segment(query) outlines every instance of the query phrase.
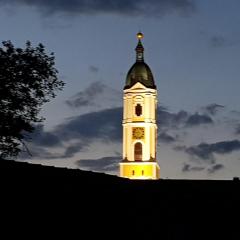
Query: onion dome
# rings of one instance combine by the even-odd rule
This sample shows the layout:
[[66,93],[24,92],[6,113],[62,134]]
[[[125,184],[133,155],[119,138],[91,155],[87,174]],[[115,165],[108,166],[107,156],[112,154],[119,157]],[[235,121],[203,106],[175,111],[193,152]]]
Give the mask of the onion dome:
[[141,39],[143,39],[143,35],[140,31],[137,35],[138,41],[138,43],[135,49],[136,53],[136,61],[133,66],[132,66],[128,72],[126,79],[126,83],[124,89],[126,89],[131,88],[134,84],[138,82],[142,83],[145,87],[150,88],[156,89],[156,84],[155,86],[153,75],[150,68],[149,67],[144,61],[144,48],[142,44]]

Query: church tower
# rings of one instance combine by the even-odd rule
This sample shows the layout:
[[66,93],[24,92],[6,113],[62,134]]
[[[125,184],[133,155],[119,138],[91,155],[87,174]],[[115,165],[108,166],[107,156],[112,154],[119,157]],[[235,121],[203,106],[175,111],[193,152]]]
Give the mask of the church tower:
[[144,48],[141,41],[144,35],[140,32],[137,34],[138,42],[136,49],[136,62],[130,69],[127,75],[126,82],[124,89],[123,104],[123,119],[122,123],[123,127],[123,159],[120,164],[120,176],[132,179],[160,179],[160,168],[156,160],[157,130],[156,118],[157,102],[157,95],[156,84],[155,86],[153,75],[149,67],[144,61]]

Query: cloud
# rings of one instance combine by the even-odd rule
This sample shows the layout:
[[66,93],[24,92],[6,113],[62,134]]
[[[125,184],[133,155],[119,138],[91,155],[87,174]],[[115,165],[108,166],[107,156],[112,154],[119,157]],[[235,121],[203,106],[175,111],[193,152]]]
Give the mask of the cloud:
[[89,65],[89,71],[93,73],[98,73],[99,72],[99,68],[95,66],[91,65],[90,67]]
[[[73,117],[66,122],[57,126],[53,133],[61,138],[66,140],[73,139],[86,139],[90,140],[96,139],[100,139],[112,141],[122,141],[122,117],[123,111],[122,107],[116,107],[118,108],[105,109],[98,111],[85,114]],[[175,138],[166,133],[163,129],[169,128],[173,128],[176,126],[185,125],[189,115],[187,112],[183,111],[176,113],[171,113],[167,112],[164,108],[160,107],[158,109],[158,124],[160,128],[160,139],[166,142],[170,142],[175,140]],[[203,123],[199,121],[199,124]]]
[[85,146],[88,146],[88,143],[86,142],[81,141],[77,141],[76,143],[71,144],[66,148],[64,153],[62,155],[58,156],[55,157],[60,158],[69,158],[74,157],[75,154],[78,153],[83,150]]
[[99,139],[113,141],[122,141],[122,128],[121,124],[122,118],[122,108],[114,108],[112,109],[106,109],[101,111],[89,113],[74,117],[70,119],[66,122],[57,126],[54,131],[54,135],[55,134],[65,141],[76,139],[90,140]]
[[174,142],[177,140],[172,136],[165,132],[163,132],[158,135],[159,142],[169,143]]
[[185,152],[190,155],[190,156],[195,157],[206,160],[210,160],[214,161],[213,151],[211,149],[211,145],[210,145],[206,143],[202,143],[196,146],[192,146],[187,148],[185,148]]
[[79,92],[66,101],[65,102],[69,107],[74,108],[72,109],[79,108],[94,107],[98,109],[103,109],[107,107],[105,106],[111,107],[115,106],[119,106],[119,103],[122,103],[122,93],[119,91],[114,89],[103,83],[99,81],[98,81],[91,83],[87,88],[82,91]]
[[97,159],[84,159],[76,161],[76,163],[79,167],[84,168],[86,168],[93,171],[97,171],[101,172],[108,171],[114,171],[118,170],[119,166],[120,165],[118,165],[121,160],[121,157],[119,156],[112,156],[110,157],[104,157]]
[[205,169],[204,167],[196,166],[192,166],[189,164],[184,163],[182,170],[184,172],[199,171],[201,171]]
[[26,151],[22,152],[21,153],[18,157],[20,159],[41,159],[48,160],[61,159],[70,158],[74,157],[75,154],[81,152],[87,145],[88,147],[88,142],[84,142],[78,141],[77,142],[68,144],[66,145],[62,144],[61,150],[56,150],[51,146],[40,146],[36,144],[36,142],[28,144],[29,151],[31,155],[29,155]]
[[105,86],[103,83],[99,82],[95,82],[89,85],[85,90],[80,92],[75,95],[69,100],[66,101],[66,104],[71,107],[74,108],[78,108],[82,107],[91,106],[95,104],[95,98],[99,95],[104,91]]
[[240,134],[240,125],[239,123],[236,127],[235,132],[236,134]]
[[[77,153],[82,151],[86,147],[96,140],[101,140],[107,143],[114,142],[120,143],[122,140],[122,117],[123,113],[122,107],[119,107],[92,112],[72,117],[65,122],[56,126],[52,131],[46,132],[42,125],[36,126],[36,131],[31,136],[31,144],[30,148],[34,156],[47,159],[68,158],[73,157]],[[176,114],[172,114],[160,107],[159,110],[159,114],[165,117],[161,123],[161,126],[167,126],[171,121],[175,124],[182,121],[185,117],[186,113],[182,111]],[[160,131],[159,139],[167,144],[176,141],[174,137],[163,131]],[[61,153],[56,153],[54,149],[61,147]],[[95,93],[89,93],[93,95]]]
[[[37,125],[36,130],[31,136],[31,146],[34,150],[34,154],[37,154],[48,159],[73,157],[77,153],[82,151],[85,147],[90,145],[94,141],[99,140],[107,142],[115,142],[120,143],[122,140],[122,119],[123,111],[122,107],[114,107],[116,108],[105,109],[98,111],[87,113],[69,118],[67,121],[58,125],[52,130],[48,132],[44,130],[43,125]],[[184,127],[191,116],[190,114],[184,111],[180,111],[177,113],[171,113],[162,107],[158,107],[158,117],[159,135],[158,137],[159,141],[169,144],[177,140],[177,137],[169,134],[168,131],[177,128]],[[87,96],[92,96],[93,99],[96,94],[98,84],[95,84],[92,90],[87,90],[78,94],[77,102],[72,102],[71,104],[78,105],[81,99],[82,103]],[[61,154],[51,153],[53,148],[58,148],[61,147]],[[186,151],[190,153],[198,150],[190,148]],[[201,147],[195,155],[200,155],[203,151]],[[100,84],[100,90],[103,85]]]
[[202,115],[198,113],[194,113],[196,114],[191,115],[186,122],[186,126],[189,127],[205,124],[212,124],[213,122],[212,118],[207,115]]
[[25,151],[23,151],[18,155],[18,159],[21,160],[40,158],[43,159],[50,159],[54,158],[54,154],[50,153],[46,147],[39,146],[32,143],[29,144],[27,144],[29,151],[31,155],[29,155],[29,153]]
[[28,142],[30,142],[36,145],[46,147],[53,147],[60,146],[62,145],[61,141],[58,136],[51,132],[47,132],[44,130],[44,126],[41,124],[34,126],[35,130],[34,131],[31,135],[28,134],[27,138]]
[[[18,157],[21,159],[26,159],[37,158],[50,159],[69,158],[73,157],[75,153],[81,152],[84,148],[84,147],[88,146],[88,141],[85,140],[84,142],[80,140],[75,141],[74,143],[70,142],[65,142],[63,137],[62,139],[59,134],[53,131],[46,132],[43,125],[39,124],[39,125],[34,126],[35,128],[34,132],[30,134],[27,135],[27,143],[26,143],[29,149],[30,155],[26,152],[24,152]],[[50,150],[55,148],[61,148],[62,152],[63,153],[59,153],[53,152]]]
[[215,104],[210,104],[202,108],[203,112],[205,112],[205,114],[208,114],[213,116],[217,114],[217,112],[221,109],[225,107],[222,105],[217,104],[213,103]]
[[172,128],[176,128],[191,127],[200,125],[205,124],[211,124],[213,123],[213,119],[209,116],[205,114],[201,114],[197,113],[192,114],[182,110],[176,113],[172,113],[167,110],[167,109],[160,106],[159,105],[157,112],[157,121],[160,128],[167,128],[165,127]]
[[160,128],[167,128],[165,127],[174,128],[180,127],[184,125],[189,116],[189,114],[185,111],[180,111],[177,113],[172,113],[168,111],[167,110],[166,108],[159,106],[158,105],[157,114],[157,122]]
[[[206,168],[201,166],[193,166],[189,164],[185,163],[184,164],[182,170],[182,172],[196,172],[205,170]],[[224,165],[222,164],[212,164],[214,165],[209,165],[211,166],[207,168],[207,171],[209,174],[212,174],[220,170],[224,169]]]
[[215,35],[211,37],[210,40],[210,46],[215,48],[222,47],[228,45],[227,41],[226,40],[223,36],[219,35]]
[[[71,117],[64,122],[58,125],[51,131],[45,131],[42,125],[38,125],[35,132],[30,136],[34,152],[34,154],[38,154],[48,159],[61,158],[69,158],[82,151],[96,141],[102,141],[108,144],[115,143],[120,144],[122,141],[122,121],[123,111],[122,107],[113,107],[115,108],[103,109],[97,111],[86,113],[76,116]],[[212,118],[206,115],[197,113],[192,114],[182,110],[176,113],[169,112],[166,108],[159,106],[157,111],[158,137],[159,142],[170,144],[179,140],[179,136],[184,137],[181,141],[185,140],[183,132],[188,126],[194,127],[199,125],[213,122]],[[203,160],[209,160],[213,164],[215,160],[214,153],[223,154],[238,150],[240,148],[238,139],[232,141],[228,141],[213,143],[214,144],[203,143],[193,146],[178,146],[173,149],[186,152],[189,156]],[[85,93],[93,98],[97,94],[96,89],[92,91],[85,91]],[[81,93],[76,95],[80,98],[84,98],[84,90]],[[206,108],[214,112],[218,106],[214,106],[211,108]]]
[[37,8],[38,9],[45,14],[50,15],[54,13],[78,14],[82,15],[83,14],[93,15],[100,14],[111,14],[126,15],[131,17],[136,16],[162,16],[174,12],[187,15],[195,10],[195,5],[193,0],[137,0],[139,1],[131,0],[67,0],[57,0],[53,1],[45,0],[14,0],[10,1],[4,0],[0,0],[0,5],[23,5]]
[[[199,144],[199,145],[187,147],[182,148],[183,151],[184,149],[186,153],[193,157],[196,157],[203,160],[211,160],[211,161],[213,164],[215,160],[214,155],[214,153],[221,154],[226,154],[230,153],[234,151],[239,151],[240,149],[240,141],[238,140],[233,140],[231,141],[225,141],[217,142],[212,144],[204,143]],[[178,149],[174,148],[177,150],[181,150],[182,149]]]
[[114,108],[112,109],[108,109],[97,112],[89,113],[74,117],[70,119],[66,122],[58,125],[51,131],[45,133],[43,126],[41,125],[36,126],[36,131],[29,135],[30,139],[28,145],[32,156],[30,156],[26,153],[21,154],[20,159],[29,158],[55,159],[68,158],[72,157],[83,150],[96,140],[102,140],[106,142],[122,142],[122,127],[121,123],[122,119],[122,108]]
[[224,165],[220,164],[216,164],[212,165],[209,169],[208,167],[208,173],[210,173],[211,174],[216,172],[217,171],[221,170],[225,168]]

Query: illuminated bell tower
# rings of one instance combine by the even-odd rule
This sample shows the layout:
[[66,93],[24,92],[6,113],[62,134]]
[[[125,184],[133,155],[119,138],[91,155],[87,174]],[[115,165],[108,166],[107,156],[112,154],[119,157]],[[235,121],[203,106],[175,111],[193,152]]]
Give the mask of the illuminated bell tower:
[[126,82],[124,89],[123,118],[123,159],[120,164],[120,176],[132,179],[156,179],[160,178],[160,168],[156,160],[157,130],[156,118],[157,102],[157,92],[152,73],[148,65],[144,61],[144,48],[141,41],[144,35],[140,32],[137,34],[138,42],[136,49],[136,63],[132,66],[127,75]]

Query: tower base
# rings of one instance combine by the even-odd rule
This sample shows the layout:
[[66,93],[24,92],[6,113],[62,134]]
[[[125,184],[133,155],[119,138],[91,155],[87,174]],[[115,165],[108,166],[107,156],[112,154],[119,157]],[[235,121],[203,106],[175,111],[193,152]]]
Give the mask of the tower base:
[[130,161],[125,161],[120,163],[120,177],[123,177],[131,179],[159,179],[160,177],[160,168],[157,162],[148,162],[140,161],[142,162]]

